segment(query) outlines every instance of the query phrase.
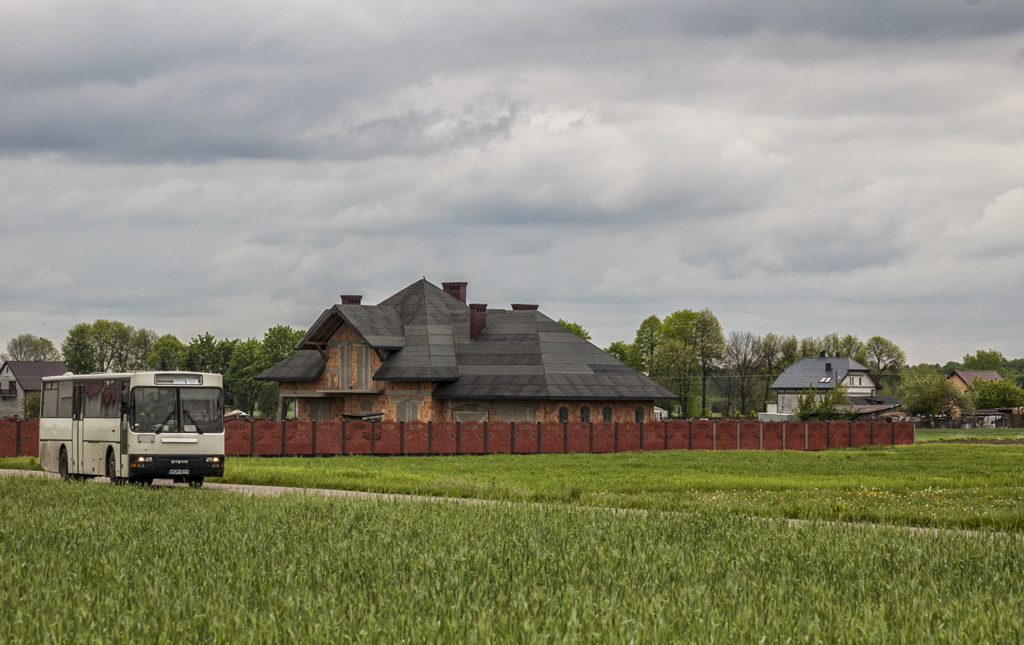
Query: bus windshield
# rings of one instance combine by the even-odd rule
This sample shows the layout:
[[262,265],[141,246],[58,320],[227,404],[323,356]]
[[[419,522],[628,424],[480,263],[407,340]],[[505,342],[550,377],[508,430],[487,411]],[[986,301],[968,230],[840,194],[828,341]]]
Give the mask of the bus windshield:
[[157,432],[219,433],[223,431],[221,397],[221,390],[217,388],[136,387],[132,392],[133,399],[131,427],[136,432]]

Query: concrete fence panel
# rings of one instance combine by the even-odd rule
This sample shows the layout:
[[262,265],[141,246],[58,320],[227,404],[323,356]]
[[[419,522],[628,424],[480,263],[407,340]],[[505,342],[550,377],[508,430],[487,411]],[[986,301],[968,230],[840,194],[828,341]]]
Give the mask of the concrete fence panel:
[[344,428],[342,422],[332,421],[321,421],[316,423],[316,454],[326,456],[344,454]]
[[[511,429],[514,433],[513,452],[522,454],[525,453],[535,453],[539,452],[540,447],[539,443],[540,439],[539,427],[537,423],[531,422],[516,423]],[[563,447],[564,445],[564,436],[563,438]]]
[[736,420],[725,419],[715,423],[715,450],[736,450],[738,446],[738,429]]
[[641,440],[642,424],[637,422],[620,422],[618,425],[618,441],[617,452],[638,451],[641,449]]
[[593,453],[615,452],[616,447],[616,428],[614,422],[597,422],[593,424]]
[[666,436],[667,449],[672,450],[688,450],[690,447],[690,422],[681,420],[671,420],[666,423]]
[[[461,452],[470,452],[463,449],[463,427],[470,424],[459,424],[455,422],[444,421],[442,422],[432,422],[431,427],[431,454],[455,454]],[[483,452],[484,427],[482,423],[468,429],[469,430],[466,443],[474,447],[479,444],[479,453]]]
[[375,424],[376,437],[374,448],[374,454],[383,455],[397,455],[402,454],[402,427],[400,423],[392,421],[383,421]]
[[829,425],[828,448],[845,448],[850,446],[850,422],[844,421],[832,421]]
[[873,422],[872,433],[872,445],[892,445],[894,431],[893,424],[889,422],[879,422]]
[[[463,454],[483,454],[487,452],[495,452],[493,428],[489,428],[487,424],[480,422],[463,422],[458,424],[458,453]],[[439,423],[434,423],[434,453],[442,452],[439,448],[437,431]],[[443,450],[443,452],[456,453],[454,440],[450,450]]]
[[[566,424],[555,421],[546,421],[538,426],[538,430],[541,443],[541,453],[564,453],[568,438],[565,433],[565,428]],[[516,433],[516,444],[515,448],[518,454],[519,448],[519,435]],[[516,423],[516,429],[520,425]]]
[[816,451],[821,450],[825,450],[828,446],[828,424],[823,421],[811,421],[807,423],[807,449]]
[[784,448],[787,450],[806,450],[806,424],[803,422],[789,421],[784,423]]
[[404,444],[403,447],[403,454],[414,454],[425,455],[430,453],[430,423],[419,421],[412,421],[403,423]]
[[495,421],[486,423],[486,452],[489,454],[502,453],[509,453],[513,452],[514,444],[514,438],[512,424],[508,422]]
[[871,444],[871,422],[862,421],[857,421],[850,424],[851,447],[867,446]]
[[[578,422],[569,422],[563,427],[566,434],[564,445],[564,449],[568,452],[583,453],[588,453],[591,449],[591,433],[592,427],[590,423]],[[544,426],[542,441],[546,444],[548,443],[548,426],[546,423]]]
[[38,457],[39,445],[39,417],[21,421],[20,431],[21,435],[20,446],[20,456]]
[[[915,428],[913,423],[904,421],[894,423],[894,445],[913,445],[915,442]],[[24,429],[23,434],[24,437]]]
[[373,429],[370,423],[365,421],[345,421],[344,428],[345,454],[360,454],[367,455],[372,454],[374,441],[373,433]]
[[0,457],[14,457],[18,456],[18,418],[8,418],[0,419]]
[[661,451],[666,449],[666,424],[662,421],[654,421],[650,422],[645,422],[642,429],[643,435],[643,449],[646,451],[652,451],[656,450]]
[[740,449],[749,450],[759,450],[761,439],[761,425],[759,421],[743,421],[739,423],[738,436],[738,444]]
[[286,455],[300,455],[304,456],[313,454],[313,423],[306,421],[294,420],[285,421],[285,449],[284,451]]
[[262,456],[281,456],[283,453],[283,435],[281,423],[273,420],[265,419],[260,419],[253,422],[253,430],[255,437],[255,454]]
[[762,423],[762,450],[780,450],[784,448],[784,426],[782,422],[771,421]]
[[699,420],[691,423],[691,448],[694,450],[714,450],[714,427],[712,422],[708,420]]

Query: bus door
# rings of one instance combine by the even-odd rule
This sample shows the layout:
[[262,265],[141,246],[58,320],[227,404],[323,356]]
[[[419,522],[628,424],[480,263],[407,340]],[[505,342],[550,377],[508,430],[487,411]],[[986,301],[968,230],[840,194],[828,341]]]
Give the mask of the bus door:
[[76,473],[84,473],[83,437],[84,425],[83,417],[85,392],[85,382],[75,382],[73,392],[72,425],[72,439],[71,464],[69,464],[69,472]]

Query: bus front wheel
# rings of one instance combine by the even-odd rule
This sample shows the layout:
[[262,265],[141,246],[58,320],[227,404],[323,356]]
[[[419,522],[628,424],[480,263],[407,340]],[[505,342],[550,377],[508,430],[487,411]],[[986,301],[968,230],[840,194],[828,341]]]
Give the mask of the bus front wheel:
[[61,446],[58,462],[58,472],[61,479],[68,480],[69,476],[68,459],[66,449]]
[[201,477],[195,477],[187,479],[186,481],[190,487],[198,488],[202,487],[204,482],[204,478],[200,476]]

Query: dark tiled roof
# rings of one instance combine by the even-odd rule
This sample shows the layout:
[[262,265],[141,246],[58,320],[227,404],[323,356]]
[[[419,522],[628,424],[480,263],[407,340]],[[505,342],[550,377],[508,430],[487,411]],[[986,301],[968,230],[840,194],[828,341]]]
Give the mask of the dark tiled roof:
[[[338,305],[324,312],[296,348],[307,352],[327,342],[341,324],[348,323],[368,345],[382,351],[385,358],[373,378],[379,380],[441,381],[433,395],[439,398],[477,399],[646,400],[674,398],[673,394],[536,310],[487,309],[487,324],[478,338],[470,340],[469,307],[424,279],[415,283],[377,305]],[[292,366],[290,358],[258,376],[263,380],[314,380],[323,369],[323,360],[315,350],[306,364]],[[299,379],[282,378],[291,373],[303,376]]]
[[41,390],[41,378],[48,376],[57,376],[62,375],[68,371],[64,363],[59,361],[6,361],[7,365],[24,391],[30,391]]
[[[771,389],[802,389],[807,388],[809,384],[818,389],[830,389],[836,386],[836,377],[838,372],[838,380],[842,381],[850,371],[863,373],[873,379],[875,386],[879,386],[877,379],[871,374],[869,369],[853,359],[846,357],[810,357],[801,360],[787,368],[772,385]],[[827,376],[833,377],[829,382],[825,383],[820,382],[822,378]],[[826,366],[831,368],[826,371]]]
[[952,373],[961,378],[968,386],[976,379],[983,382],[988,381],[1000,381],[1004,379],[997,371],[991,370],[956,370]]
[[295,381],[304,382],[316,380],[323,371],[326,365],[320,353],[315,350],[299,350],[292,355],[256,376],[254,380],[263,381]]

